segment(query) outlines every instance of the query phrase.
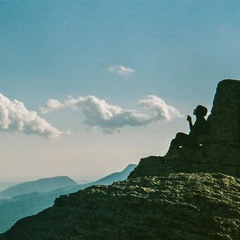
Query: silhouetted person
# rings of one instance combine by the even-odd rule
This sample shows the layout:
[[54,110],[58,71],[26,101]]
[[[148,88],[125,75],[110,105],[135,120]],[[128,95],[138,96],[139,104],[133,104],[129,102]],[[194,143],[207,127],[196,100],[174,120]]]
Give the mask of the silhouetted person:
[[187,134],[181,132],[177,133],[175,138],[171,142],[170,147],[166,156],[168,156],[176,150],[180,148],[180,147],[195,148],[197,147],[206,140],[206,136],[208,132],[209,127],[207,122],[205,118],[204,117],[206,116],[207,112],[208,111],[206,107],[199,105],[194,110],[193,114],[196,115],[196,121],[193,126],[192,121],[192,119],[188,114],[187,119],[188,123],[189,121],[190,132],[191,133]]

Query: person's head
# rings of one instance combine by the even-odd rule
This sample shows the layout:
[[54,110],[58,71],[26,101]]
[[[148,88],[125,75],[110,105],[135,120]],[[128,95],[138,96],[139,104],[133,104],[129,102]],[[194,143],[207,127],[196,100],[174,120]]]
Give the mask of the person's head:
[[207,108],[201,105],[199,105],[195,108],[197,109],[194,109],[194,115],[196,115],[198,117],[202,117],[206,116],[208,111]]

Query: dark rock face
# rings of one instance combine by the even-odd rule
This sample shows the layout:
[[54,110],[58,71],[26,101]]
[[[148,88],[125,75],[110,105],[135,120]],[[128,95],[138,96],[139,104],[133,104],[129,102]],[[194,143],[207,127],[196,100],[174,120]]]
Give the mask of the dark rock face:
[[201,157],[196,151],[196,157],[203,159],[205,156],[205,161],[210,163],[213,171],[222,172],[234,176],[240,177],[240,81],[236,80],[223,80],[218,84],[217,91],[213,103],[213,107],[210,115],[208,120],[210,125],[210,130],[208,138],[208,143],[204,147],[200,153],[204,156]]
[[138,166],[130,175],[130,177],[149,176],[177,172],[183,172],[187,173],[196,172],[218,172],[229,175],[240,177],[240,81],[236,80],[223,80],[218,85],[213,104],[212,112],[208,119],[210,127],[207,143],[197,149],[189,149],[183,148],[178,151],[178,155],[173,159],[167,159],[164,157],[150,157],[141,160]]
[[236,80],[222,80],[218,85],[213,104],[212,113],[209,119],[210,126],[210,131],[208,139],[209,143],[222,144],[230,144],[238,146],[240,149],[240,81]]
[[240,239],[240,181],[236,178],[220,174],[206,174],[202,173],[190,174],[179,173],[163,176],[147,177],[137,178],[115,183],[110,186],[97,186],[86,189],[70,195],[62,196],[56,200],[54,206],[33,217],[29,217],[19,221],[12,229],[0,237],[1,240],[45,240],[49,239],[54,240],[89,240],[101,239],[108,240],[118,239],[127,240],[134,239],[138,240],[145,239],[149,240],[154,239],[158,240],[173,239],[199,240],[206,239]]

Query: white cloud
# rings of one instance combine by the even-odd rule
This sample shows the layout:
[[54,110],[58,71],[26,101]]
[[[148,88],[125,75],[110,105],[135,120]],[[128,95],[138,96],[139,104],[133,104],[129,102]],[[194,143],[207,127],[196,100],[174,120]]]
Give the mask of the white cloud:
[[[70,98],[62,103],[56,100],[49,100],[46,106],[41,110],[45,113],[56,110],[62,108],[70,108],[81,111],[84,118],[83,123],[91,127],[96,126],[102,128],[104,132],[109,132],[109,133],[124,127],[125,126],[143,126],[147,125],[151,123],[158,122],[162,120],[171,120],[176,117],[180,116],[179,111],[172,106],[168,105],[160,98],[151,95],[143,100],[139,101],[139,105],[143,110],[147,110],[148,113],[141,111],[125,110],[118,106],[108,104],[105,100],[99,99],[93,96],[82,97],[76,98],[78,99]],[[48,104],[50,103],[58,103],[56,104]]]
[[115,72],[121,75],[130,75],[134,73],[135,71],[134,69],[120,65],[112,65],[114,66],[110,66],[108,69],[109,72]]
[[35,111],[28,111],[25,107],[23,103],[17,100],[10,101],[8,98],[1,94],[0,95],[0,131],[13,132],[21,132],[27,134],[34,134],[42,136],[49,138],[57,138],[64,133],[55,128],[49,123],[44,119],[39,117]]
[[52,111],[53,109],[53,111],[57,109],[60,109],[65,107],[64,104],[60,103],[59,101],[54,99],[51,99],[47,102],[46,107],[47,108],[40,108],[42,112],[42,113],[46,113]]
[[180,112],[177,109],[170,105],[167,105],[162,99],[157,97],[153,95],[149,95],[146,99],[139,101],[139,106],[143,108],[151,111],[152,117],[153,120],[156,121],[162,120],[162,119],[170,121],[172,119],[180,116]]

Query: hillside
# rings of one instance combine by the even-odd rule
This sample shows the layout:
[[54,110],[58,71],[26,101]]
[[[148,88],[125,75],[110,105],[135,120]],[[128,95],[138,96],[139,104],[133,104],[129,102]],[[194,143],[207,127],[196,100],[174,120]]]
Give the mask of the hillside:
[[127,179],[129,175],[137,166],[136,164],[129,164],[123,171],[119,172],[113,173],[92,183],[91,185],[109,185],[116,181],[121,181]]
[[210,174],[204,173],[188,174],[178,173],[162,176],[135,178],[120,182],[115,183],[110,186],[97,186],[91,187],[73,194],[62,196],[56,200],[54,206],[42,212],[35,216],[23,219],[18,222],[5,234],[0,236],[0,240],[44,240],[48,239],[55,240],[106,239],[104,240],[121,239],[127,240],[138,239],[154,239],[158,240],[173,239],[184,239],[188,240],[209,239],[240,239],[240,179],[220,174]]

